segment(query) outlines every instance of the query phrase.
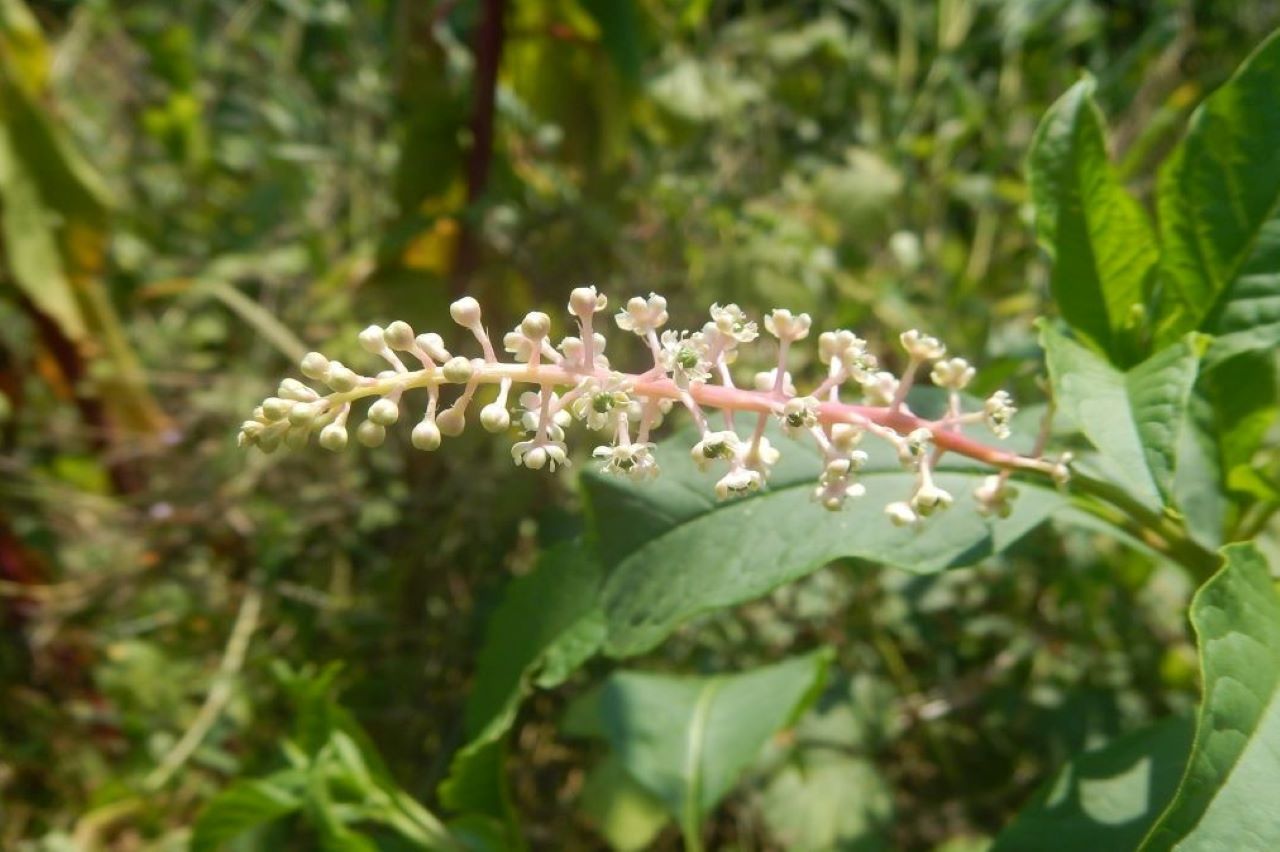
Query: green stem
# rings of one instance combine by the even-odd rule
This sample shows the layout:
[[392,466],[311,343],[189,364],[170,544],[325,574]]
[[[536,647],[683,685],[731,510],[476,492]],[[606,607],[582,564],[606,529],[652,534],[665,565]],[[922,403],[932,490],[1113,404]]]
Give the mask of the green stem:
[[[1207,579],[1220,567],[1218,555],[1196,543],[1186,532],[1184,527],[1166,515],[1155,511],[1143,504],[1123,489],[1113,483],[1093,478],[1078,472],[1073,472],[1071,482],[1073,490],[1092,497],[1117,510],[1125,517],[1135,522],[1139,532],[1147,534],[1139,536],[1185,568],[1199,583]],[[1114,523],[1114,519],[1100,513],[1094,513]]]

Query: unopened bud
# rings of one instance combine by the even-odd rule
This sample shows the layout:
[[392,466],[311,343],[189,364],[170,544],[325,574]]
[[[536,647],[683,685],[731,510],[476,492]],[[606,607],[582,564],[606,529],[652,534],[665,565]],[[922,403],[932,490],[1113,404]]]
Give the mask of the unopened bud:
[[339,452],[346,448],[348,441],[348,433],[344,426],[335,422],[327,425],[320,431],[318,441],[321,447],[330,451]]
[[340,392],[346,392],[355,388],[359,381],[358,375],[338,361],[334,361],[330,363],[325,382],[334,390]]
[[278,397],[270,397],[265,400],[261,406],[263,413],[267,420],[274,421],[278,421],[286,418],[296,403],[290,400],[283,399]]
[[361,423],[357,430],[357,440],[363,445],[367,447],[374,448],[382,445],[386,437],[386,431],[385,427],[372,421],[367,420]]
[[468,296],[459,299],[451,304],[450,309],[451,316],[456,323],[465,328],[471,328],[480,323],[481,317],[481,308],[477,300],[472,297]]
[[397,320],[389,324],[385,330],[383,335],[385,343],[392,349],[403,351],[411,349],[415,339],[412,327],[406,322]]
[[550,328],[550,319],[546,313],[535,311],[527,314],[521,323],[520,327],[523,334],[532,340],[539,340],[544,338],[548,335]]
[[383,426],[393,425],[399,418],[399,408],[395,401],[387,398],[380,398],[371,405],[367,415],[368,420]]
[[441,431],[433,420],[423,420],[415,426],[411,433],[411,443],[417,449],[425,451],[432,451],[438,449],[442,441]]
[[315,380],[320,380],[324,378],[329,368],[330,360],[320,352],[308,352],[301,361],[300,366],[302,373],[309,378]]
[[507,430],[510,425],[510,414],[504,405],[496,401],[485,406],[480,412],[480,421],[484,429],[492,433],[498,433]]
[[449,360],[449,354],[440,335],[433,332],[418,335],[415,342],[419,348],[435,361],[442,362]]
[[473,367],[471,363],[467,358],[459,356],[451,359],[444,365],[443,370],[444,378],[448,381],[454,383],[465,383],[471,379],[473,372]]
[[436,422],[440,432],[447,436],[454,437],[461,434],[465,428],[465,412],[459,408],[452,407],[438,414]]
[[308,426],[314,419],[319,412],[319,407],[313,403],[296,403],[290,411],[288,417],[290,424],[297,426]]
[[373,354],[377,354],[383,351],[386,347],[386,342],[384,336],[384,331],[379,325],[370,325],[361,332],[358,337],[360,345],[367,351]]

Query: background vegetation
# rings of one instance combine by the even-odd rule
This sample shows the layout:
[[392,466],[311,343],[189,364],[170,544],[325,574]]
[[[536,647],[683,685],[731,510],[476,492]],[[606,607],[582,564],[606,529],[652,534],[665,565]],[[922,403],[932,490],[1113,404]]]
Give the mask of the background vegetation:
[[[878,343],[919,325],[981,364],[980,390],[1008,386],[1023,400],[1043,399],[1034,318],[1050,312],[1048,265],[1035,243],[1024,162],[1040,115],[1086,71],[1095,78],[1120,178],[1149,205],[1156,169],[1197,105],[1280,20],[1278,5],[977,0],[788,2],[533,0],[263,0],[0,2],[0,848],[183,848],[203,807],[230,783],[281,769],[283,741],[320,716],[386,762],[370,775],[440,811],[437,787],[470,735],[463,710],[487,627],[509,584],[579,526],[580,481],[513,470],[503,444],[471,435],[430,456],[410,450],[405,429],[380,452],[245,454],[234,447],[235,426],[309,347],[352,358],[360,327],[399,318],[447,333],[449,300],[466,292],[480,298],[495,329],[537,306],[559,315],[568,287],[591,281],[614,297],[659,290],[682,325],[716,301],[811,311],[821,327],[850,326]],[[1196,705],[1196,658],[1185,611],[1196,578],[1111,538],[1054,522],[975,567],[924,577],[844,559],[763,599],[688,624],[634,665],[652,672],[741,672],[826,644],[836,647],[823,695],[788,733],[774,737],[711,819],[711,848],[982,849],[1067,756]],[[577,709],[612,669],[600,659],[522,705],[509,741],[510,802],[533,848],[678,847],[679,835],[642,797],[609,796],[604,750]],[[299,817],[256,843],[349,842]],[[1275,452],[1253,484],[1274,489]],[[1261,526],[1262,548],[1276,551],[1275,529]]]

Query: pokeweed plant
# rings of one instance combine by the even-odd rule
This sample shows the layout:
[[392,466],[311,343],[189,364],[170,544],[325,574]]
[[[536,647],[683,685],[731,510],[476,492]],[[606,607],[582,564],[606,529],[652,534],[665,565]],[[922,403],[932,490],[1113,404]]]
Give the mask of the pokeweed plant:
[[[661,296],[633,297],[613,316],[616,327],[640,339],[653,363],[634,373],[612,368],[599,318],[608,301],[591,286],[574,289],[568,302],[577,333],[552,346],[550,317],[533,311],[500,341],[511,360],[500,360],[474,299],[456,301],[450,313],[477,340],[480,357],[453,354],[438,333],[417,334],[403,321],[365,329],[359,342],[389,368],[366,375],[316,352],[305,357],[301,372],[325,390],[287,378],[241,427],[240,443],[271,451],[279,446],[345,448],[357,403],[370,402],[355,439],[379,446],[420,389],[427,399],[410,441],[428,451],[463,431],[482,384],[498,388],[476,417],[490,433],[522,432],[511,448],[515,464],[552,470],[570,462],[567,433],[575,420],[601,436],[584,482],[588,523],[585,538],[546,549],[533,573],[514,581],[491,621],[464,722],[467,738],[439,791],[442,806],[462,815],[472,846],[482,823],[499,848],[522,843],[503,783],[503,762],[519,702],[534,687],[552,688],[599,652],[618,659],[648,651],[688,619],[759,597],[837,557],[854,556],[923,573],[973,563],[1009,545],[1047,517],[1107,528],[1121,540],[1180,565],[1201,585],[1188,613],[1200,640],[1203,694],[1196,720],[1166,720],[1078,758],[1038,794],[995,844],[996,849],[1267,849],[1280,847],[1280,816],[1270,804],[1280,790],[1280,604],[1266,553],[1276,546],[1276,380],[1280,317],[1280,36],[1269,38],[1198,111],[1163,168],[1156,190],[1157,228],[1108,160],[1105,123],[1086,78],[1052,106],[1036,134],[1028,163],[1037,234],[1053,263],[1050,285],[1062,321],[1040,326],[1052,404],[1029,426],[1003,391],[975,401],[963,395],[975,368],[919,330],[900,335],[906,366],[895,376],[851,330],[823,331],[816,344],[826,374],[807,394],[798,392],[787,370],[791,349],[812,334],[810,317],[777,308],[763,318],[778,357],[745,388],[735,384],[733,364],[760,330],[740,307],[715,305],[701,329],[675,331]],[[676,819],[688,848],[701,849],[703,822],[770,735],[794,721],[821,687],[829,659],[820,651],[752,672],[689,678],[638,672],[617,672],[573,705],[566,730],[608,742],[612,754],[593,779],[611,778],[613,794],[645,802],[651,828]],[[652,434],[677,403],[688,411],[693,426],[658,444]],[[1052,410],[1064,415],[1063,451],[1047,457]],[[961,488],[972,492],[976,512],[952,506]],[[937,391],[914,387],[926,371]]]

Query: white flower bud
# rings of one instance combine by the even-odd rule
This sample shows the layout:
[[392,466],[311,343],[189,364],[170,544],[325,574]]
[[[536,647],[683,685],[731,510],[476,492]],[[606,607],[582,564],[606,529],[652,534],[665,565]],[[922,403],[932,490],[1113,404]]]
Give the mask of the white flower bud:
[[290,429],[285,435],[283,440],[286,447],[292,450],[300,450],[305,448],[308,443],[310,433],[308,429],[304,428]]
[[295,426],[308,426],[314,419],[319,412],[319,407],[314,403],[298,403],[293,406],[288,415],[288,421]]
[[929,516],[937,509],[946,509],[952,504],[953,499],[950,493],[930,482],[926,482],[919,487],[912,498],[911,505],[920,516]]
[[386,343],[384,337],[384,330],[379,325],[370,325],[361,332],[358,337],[361,347],[371,354],[380,354],[386,347]]
[[424,451],[432,451],[438,449],[442,441],[441,431],[433,420],[423,420],[416,425],[411,433],[411,443],[417,449]]
[[331,361],[324,381],[334,390],[340,392],[346,392],[354,389],[359,384],[359,376],[354,372],[338,361]]
[[912,525],[918,521],[919,517],[909,504],[901,501],[889,503],[885,508],[885,511],[894,526],[902,527]]
[[440,432],[447,436],[454,437],[460,435],[465,429],[466,422],[464,410],[455,407],[451,407],[440,413],[437,417],[436,422]]
[[263,413],[267,420],[272,421],[277,421],[285,419],[289,414],[296,403],[292,401],[276,397],[270,397],[265,400],[261,406]]
[[520,330],[528,338],[535,341],[543,339],[548,335],[550,328],[550,319],[548,315],[539,311],[534,311],[527,314],[520,324]]
[[388,398],[380,398],[371,405],[367,415],[369,420],[382,426],[388,426],[393,424],[399,419],[399,408],[397,403]]
[[607,297],[599,294],[594,286],[578,287],[571,291],[568,307],[570,313],[581,318],[584,318],[605,309],[607,305]]
[[384,341],[390,348],[401,351],[411,350],[415,339],[412,327],[406,322],[397,320],[389,324],[384,332]]
[[265,431],[256,438],[255,445],[263,452],[269,454],[275,451],[279,447],[281,439],[280,433],[276,431]]
[[931,371],[931,379],[936,386],[951,390],[961,390],[968,385],[977,372],[965,359],[956,357],[950,359],[940,360],[935,363]]
[[281,381],[276,394],[283,398],[303,402],[311,402],[319,399],[319,394],[312,388],[293,378],[286,378]]
[[321,429],[318,439],[320,446],[330,451],[339,452],[346,448],[348,441],[348,434],[346,428],[341,424],[335,422],[327,425]]
[[803,339],[808,335],[811,325],[811,317],[806,313],[795,315],[787,309],[775,309],[765,316],[765,325],[767,330],[780,340],[796,341]]
[[464,383],[470,380],[473,374],[473,367],[470,360],[464,357],[459,356],[453,358],[446,362],[443,368],[443,374],[445,379],[450,382],[457,383]]
[[323,380],[329,370],[330,360],[321,353],[313,351],[306,354],[300,362],[301,372],[307,377],[314,380]]
[[479,324],[481,320],[481,308],[477,300],[470,296],[466,296],[457,300],[450,305],[450,315],[458,325],[469,329]]
[[416,342],[417,346],[431,358],[438,362],[444,362],[449,360],[450,356],[443,344],[443,340],[439,334],[432,332],[417,335]]
[[480,414],[480,422],[485,430],[492,433],[498,433],[507,430],[510,425],[510,415],[504,404],[495,401],[483,407]]
[[367,447],[374,448],[382,445],[386,437],[386,427],[367,420],[361,423],[357,430],[357,440],[363,445]]
[[901,333],[900,342],[909,355],[914,359],[921,361],[932,361],[943,357],[946,353],[946,347],[937,338],[925,335],[915,328]]

